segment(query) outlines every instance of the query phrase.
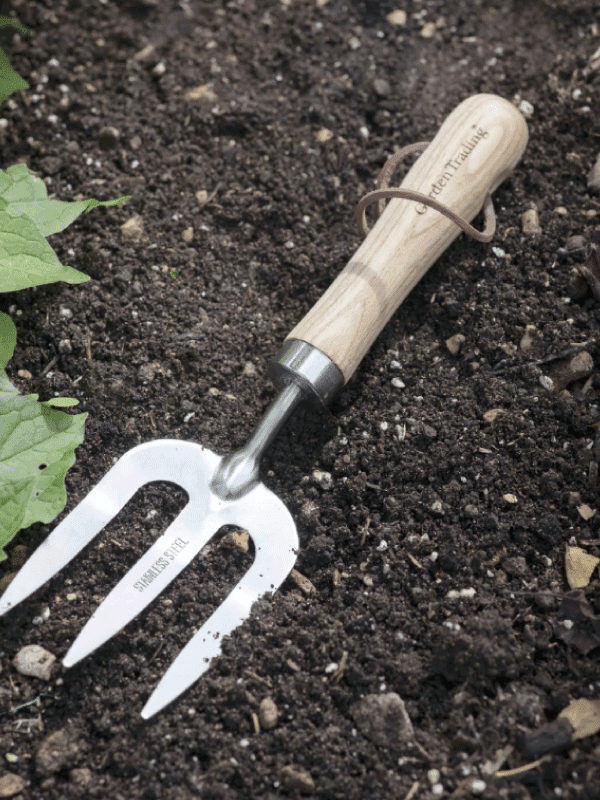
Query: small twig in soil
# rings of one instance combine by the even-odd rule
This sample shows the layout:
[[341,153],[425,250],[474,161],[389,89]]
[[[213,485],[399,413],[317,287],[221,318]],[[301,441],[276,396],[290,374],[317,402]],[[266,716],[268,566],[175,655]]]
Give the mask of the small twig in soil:
[[49,371],[55,366],[58,360],[58,356],[56,354],[47,365],[43,369],[37,377],[36,380],[40,380],[44,378]]
[[269,688],[273,688],[272,682],[247,669],[243,672],[248,678],[264,685]]
[[360,546],[364,545],[369,531],[370,521],[370,517],[367,517],[366,523],[365,524],[362,530],[360,542]]
[[407,552],[407,556],[411,563],[419,569],[422,570],[425,568],[423,566],[411,553]]
[[332,683],[338,683],[343,676],[347,666],[348,658],[348,652],[344,650],[339,663],[336,669],[332,674],[330,679]]
[[204,207],[205,206],[212,201],[217,194],[217,193],[220,188],[220,183],[217,183],[214,190],[203,200],[199,203],[200,207]]
[[156,650],[149,660],[147,664],[149,666],[155,659],[158,655],[162,649],[164,645],[164,642],[161,642]]
[[507,770],[497,771],[493,776],[497,778],[508,778],[517,776],[537,768],[548,758],[544,757],[530,763],[516,768]]
[[420,787],[420,785],[419,781],[415,781],[403,800],[412,800],[415,796]]

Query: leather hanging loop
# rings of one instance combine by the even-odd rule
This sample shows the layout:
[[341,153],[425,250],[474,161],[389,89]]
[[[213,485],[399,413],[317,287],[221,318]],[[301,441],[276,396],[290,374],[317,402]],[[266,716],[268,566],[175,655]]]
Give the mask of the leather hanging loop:
[[403,199],[412,200],[432,208],[446,216],[462,229],[465,233],[480,242],[489,243],[495,234],[496,226],[496,216],[491,195],[488,191],[483,203],[484,219],[484,231],[479,231],[466,221],[440,202],[420,192],[406,189],[389,187],[389,182],[397,167],[404,158],[409,155],[423,152],[430,142],[418,142],[404,147],[388,159],[379,173],[376,183],[377,188],[364,196],[359,202],[356,209],[356,218],[359,231],[363,236],[367,236],[370,231],[366,219],[366,208],[376,202],[379,216],[385,208],[385,201],[391,199]]

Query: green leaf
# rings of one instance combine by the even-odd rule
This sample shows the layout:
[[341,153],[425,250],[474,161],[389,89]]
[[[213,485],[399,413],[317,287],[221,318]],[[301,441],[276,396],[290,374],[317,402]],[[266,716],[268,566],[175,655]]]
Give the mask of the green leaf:
[[88,281],[89,277],[74,268],[61,264],[52,248],[41,233],[35,223],[27,215],[11,216],[4,210],[0,210],[0,292],[15,291],[34,286],[60,281],[73,284]]
[[65,397],[55,397],[44,402],[47,406],[55,408],[68,407],[72,407],[77,405],[80,403],[77,399]]
[[0,48],[0,103],[7,99],[13,93],[29,88],[29,84],[14,71],[5,53]]
[[0,196],[8,203],[4,210],[13,217],[25,214],[31,218],[45,237],[63,230],[83,213],[100,206],[109,207],[121,204],[129,200],[131,196],[125,196],[111,201],[100,201],[93,198],[87,200],[70,202],[48,199],[45,183],[23,164],[10,166],[5,172],[0,172]]
[[87,414],[71,415],[42,403],[37,402],[37,395],[22,396],[17,394],[5,399],[0,405],[0,561],[6,558],[3,548],[10,542],[19,530],[36,522],[50,523],[66,505],[65,475],[75,461],[74,450],[83,441],[84,425]]
[[16,328],[9,315],[0,312],[0,369],[4,370],[8,362],[13,355],[16,344]]

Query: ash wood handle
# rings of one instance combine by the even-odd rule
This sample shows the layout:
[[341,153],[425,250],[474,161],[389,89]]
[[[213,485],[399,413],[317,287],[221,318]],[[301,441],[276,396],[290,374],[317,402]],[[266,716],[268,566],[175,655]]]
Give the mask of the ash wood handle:
[[[370,347],[390,318],[418,281],[462,231],[456,224],[432,208],[405,199],[392,199],[351,260],[325,293],[290,333],[288,338],[307,342],[325,353],[339,368],[347,382]],[[409,171],[400,187],[421,192],[437,200],[468,221],[472,220],[481,209],[486,194],[496,189],[520,160],[528,140],[527,126],[521,113],[507,100],[491,94],[477,94],[463,101],[446,119],[436,136]]]

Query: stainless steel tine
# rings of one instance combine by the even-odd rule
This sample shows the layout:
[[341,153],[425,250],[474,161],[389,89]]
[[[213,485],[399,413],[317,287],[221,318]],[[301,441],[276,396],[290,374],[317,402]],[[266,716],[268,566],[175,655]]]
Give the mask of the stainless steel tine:
[[[0,599],[0,615],[31,595],[65,566],[112,520],[142,486],[151,482],[163,480],[180,484],[188,494],[193,473],[188,469],[189,449],[200,450],[199,446],[191,443],[167,440],[159,440],[140,445],[125,453],[87,495],[52,532],[33,554],[11,583]],[[205,470],[209,465],[212,471],[219,458],[206,450],[207,459],[202,463]],[[169,452],[170,456],[166,458],[164,450]]]
[[[181,651],[164,675],[142,711],[142,716],[147,719],[159,711],[190,687],[209,667],[212,660],[221,653],[223,637],[227,636],[249,616],[252,605],[260,597],[279,588],[294,566],[299,541],[291,525],[283,524],[278,514],[270,513],[272,506],[271,492],[262,484],[252,492],[252,506],[260,502],[263,513],[258,521],[254,512],[250,516],[258,530],[255,560],[251,567],[225,600]],[[243,524],[246,509],[240,508],[239,525]]]
[[[256,559],[246,577],[234,592],[237,602],[233,601],[239,613],[235,614],[227,632],[249,616],[251,604],[262,594],[278,588],[292,568],[296,557],[298,541],[292,518],[284,504],[261,483],[239,500],[225,501],[208,492],[201,479],[196,491],[190,490],[190,502],[165,532],[120,581],[88,621],[62,662],[69,668],[109,639],[133,619],[163,591],[166,587],[193,559],[218,530],[225,525],[244,526],[244,519],[256,520],[256,508],[261,508],[260,529],[257,533]],[[196,452],[187,451],[186,460],[188,470],[199,472],[198,478],[206,472],[205,460],[209,454],[219,462],[219,458],[206,449],[196,445],[187,445]],[[268,530],[278,532],[277,542],[262,530],[263,523]]]

